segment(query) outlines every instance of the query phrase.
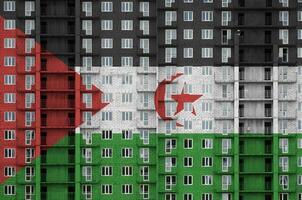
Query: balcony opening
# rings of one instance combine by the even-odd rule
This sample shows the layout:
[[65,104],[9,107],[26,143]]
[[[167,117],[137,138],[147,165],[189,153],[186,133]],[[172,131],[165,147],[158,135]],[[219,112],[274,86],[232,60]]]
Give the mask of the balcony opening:
[[75,81],[73,76],[68,76],[68,89],[74,89],[75,87]]
[[272,177],[268,176],[266,177],[265,178],[265,190],[271,190],[272,188]]
[[73,21],[69,21],[67,25],[67,33],[70,34],[74,34],[75,32],[75,23]]
[[271,172],[272,170],[272,159],[270,158],[265,158],[265,172]]
[[240,31],[239,40],[240,43],[244,43],[244,37],[245,39],[244,35],[245,37],[245,32],[244,31]]
[[270,194],[265,194],[265,200],[272,200],[272,195]]
[[245,58],[244,52],[243,48],[242,50],[241,48],[239,51],[239,62],[244,62],[244,56]]
[[244,134],[244,122],[240,122],[239,125],[239,134]]
[[267,62],[272,62],[272,49],[264,49],[264,55],[265,53],[264,61]]
[[75,161],[75,150],[73,149],[69,149],[68,152],[68,162],[70,163],[74,163]]
[[272,141],[270,140],[265,140],[265,154],[271,154],[272,152]]
[[245,160],[241,159],[239,161],[239,170],[240,172],[244,172],[244,161]]
[[47,89],[47,78],[48,77],[45,76],[41,77],[41,89]]
[[240,104],[239,107],[239,117],[244,117],[244,104]]
[[266,7],[272,7],[272,0],[266,0]]
[[271,42],[271,35],[272,35],[271,31],[265,31],[265,43],[267,44],[271,44],[272,40]]
[[239,80],[245,80],[245,68],[239,68]]
[[75,180],[75,168],[71,167],[73,168],[68,168],[68,182],[74,182]]
[[69,70],[74,69],[75,65],[75,59],[73,58],[68,58],[68,62]]
[[245,23],[245,17],[244,13],[239,13],[238,16],[238,25],[244,25]]
[[41,149],[41,163],[46,163],[47,159],[47,150],[43,149],[42,151]]
[[271,92],[272,94],[271,86],[265,86],[265,99],[271,99],[271,95],[272,97]]
[[75,3],[73,1],[69,1],[67,5],[67,15],[70,16],[74,16],[75,14]]
[[245,144],[243,140],[242,140],[240,141],[239,142],[239,152],[240,154],[244,154]]
[[245,97],[245,89],[244,85],[239,85],[239,97],[240,99],[244,99]]
[[73,40],[68,40],[67,42],[68,52],[72,53],[75,52],[75,41]]
[[42,113],[41,116],[41,126],[47,126],[47,114],[46,113]]
[[74,108],[75,106],[75,96],[73,95],[68,95],[68,107],[70,108]]
[[43,16],[47,15],[47,9],[48,11],[47,6],[47,5],[48,4],[44,3],[41,2],[40,6],[40,10],[41,16]]
[[266,104],[264,105],[265,113],[265,117],[272,117],[272,104]]
[[46,52],[47,50],[47,40],[41,40],[41,50],[42,52]]
[[69,131],[68,134],[68,145],[74,145],[75,143],[75,135],[74,131]]
[[75,124],[75,114],[73,113],[68,113],[68,125],[70,126],[74,126]]
[[75,198],[75,187],[73,186],[68,186],[68,200],[74,200]]
[[265,14],[265,25],[272,25],[272,13],[268,12],[266,13]]
[[46,182],[47,180],[47,169],[45,168],[41,168],[41,182]]
[[264,134],[267,135],[271,135],[272,133],[272,123],[270,122],[264,122]]
[[[244,179],[245,178],[241,177],[239,179],[239,188],[240,190],[244,190]],[[242,199],[243,199],[243,198],[242,197]]]
[[47,71],[47,59],[46,58],[42,58],[41,61],[41,71]]
[[41,145],[47,145],[47,132],[43,131],[41,133]]
[[47,95],[41,95],[41,108],[47,108]]
[[[47,190],[47,186],[41,186],[41,199],[43,200],[47,200],[47,195],[48,191]],[[42,168],[41,171],[42,173]]]
[[238,4],[239,2],[239,7],[245,7],[245,0],[239,0],[239,1]]
[[288,62],[288,48],[279,48],[279,58],[280,62],[284,63]]
[[43,22],[45,21],[41,22],[41,31],[40,29],[41,34],[47,34],[47,22]]
[[271,68],[265,68],[264,71],[264,80],[271,80]]

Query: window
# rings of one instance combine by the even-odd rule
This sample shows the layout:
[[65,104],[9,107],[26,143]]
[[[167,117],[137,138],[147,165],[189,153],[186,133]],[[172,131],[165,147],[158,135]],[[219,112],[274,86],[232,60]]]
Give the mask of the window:
[[130,166],[122,166],[121,171],[121,175],[124,176],[132,176],[133,174],[133,168]]
[[110,166],[102,166],[101,169],[101,175],[104,176],[112,176],[113,174],[113,168]]
[[5,185],[4,188],[4,194],[7,195],[15,195],[16,193],[16,186],[14,185]]
[[213,29],[202,29],[201,32],[201,39],[205,40],[209,40],[213,39]]
[[212,167],[213,165],[213,158],[211,157],[202,157],[201,164],[202,167]]
[[103,148],[102,151],[102,158],[112,158],[113,154],[113,152],[112,148]]
[[5,56],[4,59],[4,66],[11,67],[11,66],[15,66],[16,64],[16,58],[12,56]]
[[103,111],[102,114],[102,119],[101,117],[102,121],[112,121],[112,111]]
[[193,139],[184,139],[184,148],[187,149],[192,149],[193,147]]
[[279,148],[280,148],[282,153],[288,153],[288,139],[286,138],[281,138],[283,139],[279,139]]
[[111,194],[112,194],[112,185],[106,184],[102,184],[101,187],[102,194],[108,194],[106,195]]
[[133,30],[133,20],[121,20],[121,30],[128,31],[129,31]]
[[297,175],[297,185],[302,185],[302,175]]
[[183,13],[183,17],[184,21],[193,21],[193,11],[184,11]]
[[91,199],[92,199],[92,186],[90,185],[83,185],[82,188],[82,193],[84,196],[86,200]]
[[297,147],[298,149],[302,149],[302,139],[300,137],[297,141]]
[[4,103],[16,103],[16,94],[14,93],[4,93]]
[[229,153],[230,148],[231,150],[231,143],[232,145],[231,140],[232,139],[222,139],[222,153],[225,154]]
[[183,181],[184,185],[192,185],[193,183],[193,176],[191,175],[188,175],[184,176],[184,180],[183,178],[184,182]]
[[201,184],[204,185],[212,185],[213,183],[213,177],[210,175],[205,175],[201,176]]
[[201,148],[204,149],[212,149],[213,147],[213,139],[202,139],[201,144]]
[[92,181],[92,167],[90,166],[83,166],[82,170],[82,174],[85,179],[85,181]]
[[202,11],[201,14],[201,21],[205,22],[212,21],[213,21],[213,12],[211,11]]
[[228,26],[230,21],[231,21],[231,13],[232,15],[231,11],[222,11],[221,16],[222,16],[221,21],[222,19],[221,24],[223,26]]
[[289,165],[289,161],[288,157],[280,157],[279,160],[279,167],[281,167],[281,171],[284,172],[288,172]]
[[[210,193],[202,193],[201,198],[201,200],[213,200],[213,195]],[[224,200],[226,199],[221,199]]]
[[101,12],[112,12],[113,10],[113,2],[101,2]]
[[122,187],[122,194],[132,194],[132,185],[128,184],[123,184]]
[[230,157],[222,157],[222,172],[228,172],[230,167],[231,167],[232,163],[232,158]]
[[101,20],[101,30],[113,30],[113,20]]
[[192,167],[193,165],[193,157],[184,157],[184,167]]
[[122,148],[122,150],[121,154],[122,158],[132,158],[133,154],[133,149],[131,148]]
[[4,75],[4,85],[15,85],[16,84],[16,80],[15,75]]
[[127,112],[125,111],[121,113],[122,115],[122,121],[132,121],[133,115],[133,113],[131,112]]
[[213,122],[212,124],[212,120],[202,120],[202,125],[201,123],[202,126],[201,127],[203,131],[211,131],[213,127],[212,126]]
[[101,48],[105,49],[109,49],[113,48],[113,39],[111,38],[102,38],[101,41]]
[[16,25],[15,24],[15,20],[5,19],[4,22],[4,30],[14,30]]
[[169,175],[165,176],[165,189],[167,190],[171,190],[173,187],[174,186],[176,185],[176,176],[172,175]]
[[82,12],[84,12],[86,17],[91,16],[92,16],[92,2],[82,2]]
[[287,175],[280,175],[279,178],[279,182],[283,190],[288,190],[289,186],[289,176]]
[[133,65],[133,57],[121,57],[121,66],[124,67],[132,67]]
[[111,140],[113,135],[112,130],[102,130],[102,139],[105,140]]
[[4,11],[15,11],[16,10],[16,6],[15,1],[4,1],[3,8]]
[[15,48],[16,46],[16,39],[14,38],[4,38],[4,48]]
[[192,130],[192,121],[190,120],[184,120],[184,130]]
[[143,163],[148,163],[149,161],[149,148],[140,148],[140,157],[143,161]]
[[104,67],[109,67],[113,66],[113,57],[109,57],[108,56],[104,57],[101,57],[101,66]]
[[213,58],[213,48],[202,48],[201,51],[201,57],[204,58]]
[[279,20],[282,24],[282,26],[288,26],[289,24],[289,12],[287,11],[279,11]]
[[12,111],[6,111],[8,112],[4,112],[4,121],[8,122],[12,122],[16,120],[16,113]]
[[124,49],[132,49],[133,47],[133,39],[129,38],[122,38],[121,41],[121,48]]
[[15,140],[16,136],[15,130],[4,130],[4,140]]
[[183,38],[186,40],[192,40],[193,38],[193,29],[184,29],[183,35],[184,33]]
[[222,190],[228,190],[230,185],[231,185],[231,176],[229,175],[223,175],[222,178]]
[[133,79],[132,75],[123,75],[122,78],[122,85],[131,84],[132,84],[132,79]]
[[147,166],[141,166],[140,169],[140,176],[142,176],[144,181],[148,181],[149,179],[149,167]]
[[121,12],[133,12],[133,2],[121,2]]
[[184,51],[184,58],[193,58],[193,48],[185,48],[183,49]]
[[130,130],[122,130],[122,139],[127,140],[131,140],[133,137],[132,131]]
[[13,148],[5,148],[4,151],[4,157],[7,158],[15,158],[16,153],[15,155],[15,149]]
[[166,157],[165,160],[165,172],[171,172],[173,167],[177,166],[176,165],[176,158],[174,157]]
[[297,21],[302,21],[302,11],[297,11]]
[[297,165],[298,167],[302,167],[302,157],[298,157],[297,160]]
[[4,176],[7,177],[14,177],[16,174],[16,168],[12,166],[5,166],[4,169]]
[[149,2],[140,2],[140,12],[142,12],[144,17],[148,17],[149,15]]

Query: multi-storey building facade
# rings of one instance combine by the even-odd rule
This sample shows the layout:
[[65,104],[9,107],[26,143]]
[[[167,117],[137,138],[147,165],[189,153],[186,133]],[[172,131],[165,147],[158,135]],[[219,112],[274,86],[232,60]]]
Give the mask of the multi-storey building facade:
[[302,130],[302,69],[301,65],[302,53],[302,0],[163,0],[159,1],[141,0],[25,0],[5,0],[0,3],[1,16],[0,25],[0,81],[1,85],[0,94],[0,149],[1,163],[0,167],[1,199],[52,200],[126,199],[203,200],[302,200],[302,138],[299,134]]

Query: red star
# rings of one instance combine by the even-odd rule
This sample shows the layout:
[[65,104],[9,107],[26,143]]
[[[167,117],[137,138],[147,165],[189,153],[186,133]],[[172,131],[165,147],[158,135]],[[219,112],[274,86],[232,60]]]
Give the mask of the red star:
[[[184,103],[189,102],[187,103],[192,103],[198,100],[202,95],[200,94],[201,95],[197,95],[185,94],[184,92],[184,88],[181,93],[182,94],[173,95],[171,96],[173,100],[175,100],[178,104],[177,103],[177,108],[175,114],[173,115],[175,115],[184,110]],[[193,106],[192,114],[196,115],[195,109]]]

